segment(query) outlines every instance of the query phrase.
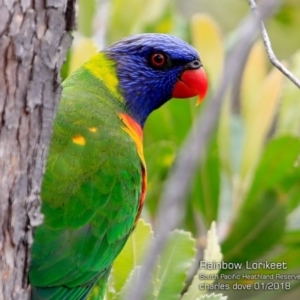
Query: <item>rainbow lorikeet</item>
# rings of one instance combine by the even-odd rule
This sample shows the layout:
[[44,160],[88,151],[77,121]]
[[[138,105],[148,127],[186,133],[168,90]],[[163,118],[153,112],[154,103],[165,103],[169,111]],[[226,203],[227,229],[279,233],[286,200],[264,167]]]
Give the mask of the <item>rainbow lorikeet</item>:
[[207,91],[207,79],[197,51],[185,42],[175,37],[162,34],[139,34],[122,40],[110,46],[97,54],[64,81],[62,95],[53,127],[53,133],[41,193],[44,223],[36,229],[31,255],[30,282],[32,286],[32,299],[86,299],[96,282],[103,287],[103,294],[112,263],[123,247],[139,216],[144,202],[146,189],[146,168],[143,153],[142,141],[144,124],[149,114],[173,97],[184,98],[198,95],[202,101]]

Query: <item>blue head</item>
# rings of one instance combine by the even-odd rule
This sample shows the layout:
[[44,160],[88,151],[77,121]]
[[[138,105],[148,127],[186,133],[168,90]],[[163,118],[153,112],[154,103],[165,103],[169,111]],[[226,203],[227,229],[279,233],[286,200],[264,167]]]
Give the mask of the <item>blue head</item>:
[[[110,46],[104,50],[107,56],[113,59],[116,63],[120,86],[124,95],[128,111],[134,118],[138,122],[143,126],[146,119],[151,112],[159,107],[173,97],[184,98],[194,96],[199,93],[199,88],[194,86],[190,89],[190,84],[184,80],[182,76],[185,71],[190,70],[200,70],[202,65],[197,51],[187,43],[176,37],[164,34],[139,34],[122,40]],[[201,82],[205,81],[202,74]],[[206,93],[207,81],[206,82],[205,94]],[[203,95],[203,86],[201,89]]]

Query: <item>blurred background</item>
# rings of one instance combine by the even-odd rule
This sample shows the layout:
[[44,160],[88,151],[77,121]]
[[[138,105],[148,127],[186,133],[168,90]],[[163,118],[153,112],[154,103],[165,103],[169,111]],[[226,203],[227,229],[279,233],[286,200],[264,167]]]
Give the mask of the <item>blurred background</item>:
[[[186,198],[186,216],[179,228],[191,233],[196,242],[199,259],[205,244],[207,231],[212,221],[216,221],[218,237],[225,262],[256,262],[261,261],[286,262],[289,270],[240,270],[241,274],[300,274],[300,141],[300,95],[299,90],[269,63],[262,43],[259,36],[248,57],[239,86],[231,86],[224,100],[217,128],[211,137],[211,141]],[[144,130],[144,148],[148,172],[148,185],[147,198],[142,215],[143,220],[155,224],[161,191],[177,153],[188,132],[193,129],[193,122],[216,90],[221,77],[226,54],[235,41],[240,22],[250,11],[247,1],[230,0],[78,0],[78,31],[74,33],[74,42],[62,72],[63,79],[99,50],[123,37],[142,32],[156,32],[173,34],[191,43],[199,52],[210,81],[209,95],[201,106],[195,107],[195,99],[188,101],[177,100],[171,101],[150,116]],[[278,11],[265,23],[276,55],[293,72],[300,78],[300,0],[284,0]],[[290,288],[277,288],[267,292],[261,288],[249,291],[219,291],[233,299],[299,299],[300,289],[300,280],[282,280],[291,283]],[[259,280],[250,279],[237,282],[253,284]],[[221,269],[221,273],[231,273]],[[233,284],[236,280],[227,282]]]

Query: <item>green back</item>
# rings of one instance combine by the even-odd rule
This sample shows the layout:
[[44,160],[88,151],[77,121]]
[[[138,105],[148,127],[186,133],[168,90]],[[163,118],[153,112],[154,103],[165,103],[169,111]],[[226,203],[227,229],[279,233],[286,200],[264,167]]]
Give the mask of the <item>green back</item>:
[[[120,94],[111,88],[113,84],[101,81],[101,74],[95,75],[99,70],[91,72],[87,66],[79,69],[64,82],[62,95],[53,129],[53,135],[42,188],[42,211],[45,216],[44,223],[36,229],[34,242],[32,250],[32,262],[30,272],[30,281],[33,286],[40,287],[65,286],[69,288],[81,286],[92,286],[99,278],[107,276],[113,261],[122,248],[134,226],[141,192],[142,178],[141,162],[134,141],[123,129],[124,125],[118,116],[118,112],[126,112]],[[106,58],[100,53],[97,58],[97,64]],[[108,77],[105,74],[104,79],[116,76],[112,68]],[[35,299],[47,299],[42,296]],[[74,297],[65,299],[83,299]]]

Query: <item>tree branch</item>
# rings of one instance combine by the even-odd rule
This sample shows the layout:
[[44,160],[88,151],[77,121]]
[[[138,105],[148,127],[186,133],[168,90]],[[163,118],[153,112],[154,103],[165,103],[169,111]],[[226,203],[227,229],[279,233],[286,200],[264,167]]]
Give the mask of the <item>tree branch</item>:
[[[136,288],[129,296],[126,300],[143,300],[150,282],[153,268],[159,255],[162,251],[169,236],[170,231],[174,230],[182,219],[185,212],[185,202],[192,179],[196,169],[201,161],[204,155],[212,133],[216,126],[222,105],[223,100],[229,85],[237,83],[238,78],[241,74],[248,54],[255,40],[259,27],[259,21],[248,15],[240,27],[236,41],[234,45],[229,53],[225,62],[224,72],[221,84],[212,98],[208,103],[202,114],[197,118],[195,126],[190,132],[178,155],[177,159],[170,173],[161,197],[156,231],[158,234],[154,241],[150,246],[147,258],[144,265],[141,269]],[[279,1],[267,1],[261,8],[261,20],[271,16]]]
[[256,3],[255,0],[248,0],[251,10],[252,11],[254,16],[256,17],[260,24],[260,30],[262,37],[266,50],[268,57],[271,63],[279,70],[288,78],[299,88],[300,88],[300,80],[293,74],[283,65],[280,62],[277,58],[272,48],[271,42],[263,22],[261,18],[261,14],[259,8]]

